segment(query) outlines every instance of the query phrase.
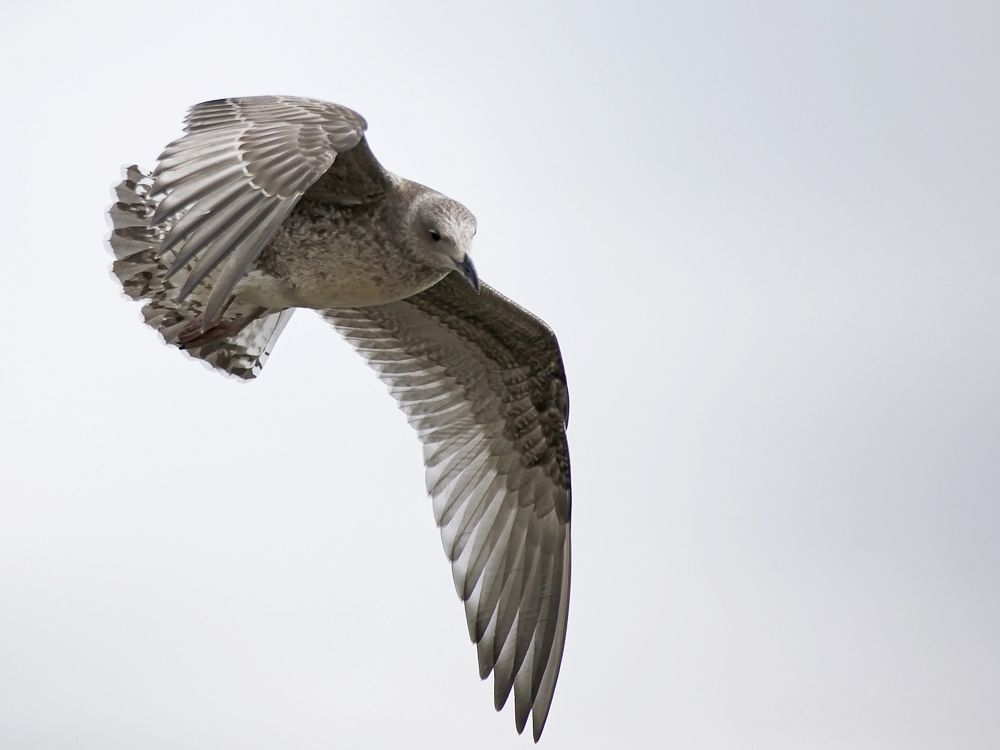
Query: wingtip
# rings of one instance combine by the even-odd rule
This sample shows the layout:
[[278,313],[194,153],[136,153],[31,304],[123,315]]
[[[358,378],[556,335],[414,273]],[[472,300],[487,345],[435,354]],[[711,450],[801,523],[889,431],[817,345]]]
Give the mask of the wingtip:
[[539,711],[536,704],[536,708],[532,712],[532,733],[534,742],[537,744],[539,741],[544,729],[548,713],[547,708],[543,711]]

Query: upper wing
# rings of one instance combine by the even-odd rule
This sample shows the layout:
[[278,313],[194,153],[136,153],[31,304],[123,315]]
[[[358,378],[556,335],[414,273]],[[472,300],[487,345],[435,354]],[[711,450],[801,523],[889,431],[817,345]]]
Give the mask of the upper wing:
[[484,284],[478,295],[454,272],[432,288],[400,302],[371,307],[322,311],[324,316],[364,356],[395,397],[422,441],[428,489],[460,598],[465,602],[470,635],[478,647],[481,678],[495,672],[495,708],[502,708],[513,686],[517,729],[522,732],[529,712],[533,715],[533,735],[537,742],[546,720],[563,652],[569,601],[571,488],[565,427],[568,420],[568,394],[556,337],[544,323]]
[[[225,305],[233,288],[300,198],[332,165],[337,155],[358,146],[368,125],[359,114],[339,105],[295,97],[267,96],[219,100],[198,104],[189,111],[185,126],[186,134],[166,148],[155,171],[151,197],[163,196],[149,222],[153,225],[169,222],[160,253],[179,248],[169,276],[197,256],[197,262],[181,289],[180,300],[187,296],[221,261],[229,259],[216,282],[205,311],[205,323],[213,321]],[[366,146],[361,157],[374,181],[382,171]]]

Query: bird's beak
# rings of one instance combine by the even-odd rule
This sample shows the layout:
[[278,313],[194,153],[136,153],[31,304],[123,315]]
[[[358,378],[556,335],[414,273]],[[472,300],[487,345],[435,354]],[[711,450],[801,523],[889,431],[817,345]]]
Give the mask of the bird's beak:
[[455,260],[455,268],[465,281],[469,283],[472,288],[478,293],[480,289],[480,285],[477,273],[469,255],[466,253],[461,262]]

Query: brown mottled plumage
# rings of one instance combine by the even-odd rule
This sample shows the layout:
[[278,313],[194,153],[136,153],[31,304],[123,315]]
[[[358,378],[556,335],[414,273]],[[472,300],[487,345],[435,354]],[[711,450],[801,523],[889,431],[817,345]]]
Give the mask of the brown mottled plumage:
[[428,491],[479,656],[480,676],[495,675],[495,705],[500,710],[513,690],[517,730],[521,732],[530,713],[537,742],[548,714],[563,652],[569,600],[571,488],[566,428],[570,404],[556,336],[544,323],[478,280],[468,254],[477,224],[466,207],[426,187],[386,172],[374,158],[363,135],[367,124],[358,114],[338,105],[290,96],[211,101],[191,108],[183,137],[168,146],[152,175],[128,167],[110,212],[115,273],[129,297],[144,301],[143,318],[168,341],[225,373],[247,380],[256,377],[295,307],[316,308],[357,349],[390,388],[423,443]]

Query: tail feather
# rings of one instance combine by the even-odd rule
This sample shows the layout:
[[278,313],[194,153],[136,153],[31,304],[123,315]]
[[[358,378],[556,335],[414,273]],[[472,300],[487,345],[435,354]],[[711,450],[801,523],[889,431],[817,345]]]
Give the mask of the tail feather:
[[[142,312],[146,323],[159,332],[167,343],[174,345],[226,374],[246,380],[256,377],[266,361],[278,337],[291,316],[293,309],[267,311],[234,335],[209,343],[188,347],[181,342],[182,334],[201,322],[212,289],[220,271],[211,272],[183,301],[178,301],[179,293],[194,267],[195,261],[188,262],[167,280],[166,275],[182,247],[162,251],[162,244],[169,227],[184,215],[180,213],[164,224],[149,226],[159,200],[148,197],[153,180],[135,166],[124,169],[124,180],[114,189],[117,201],[108,211],[113,227],[109,241],[115,259],[112,269],[127,296],[144,302]],[[234,299],[221,318],[222,325],[253,313],[255,305]]]

